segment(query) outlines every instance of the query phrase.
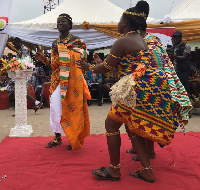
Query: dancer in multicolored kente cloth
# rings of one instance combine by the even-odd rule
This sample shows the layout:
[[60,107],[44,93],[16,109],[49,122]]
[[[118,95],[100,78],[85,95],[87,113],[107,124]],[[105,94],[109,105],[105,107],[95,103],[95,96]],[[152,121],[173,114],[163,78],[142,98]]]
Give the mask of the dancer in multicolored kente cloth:
[[81,149],[84,142],[85,137],[89,136],[90,132],[90,127],[87,100],[91,98],[86,82],[83,76],[82,70],[77,68],[76,61],[81,59],[86,60],[86,46],[84,42],[77,37],[68,32],[72,29],[72,18],[67,14],[60,14],[57,20],[57,26],[60,33],[59,39],[54,42],[52,46],[52,61],[51,66],[53,71],[51,76],[50,99],[50,126],[51,130],[55,133],[55,138],[47,144],[47,148],[55,147],[56,146],[62,144],[61,133],[65,132],[69,142],[68,149]]
[[[146,33],[146,31],[147,25],[145,24],[141,26],[140,35],[141,33],[141,35],[147,43],[149,50],[151,54],[152,55],[150,60],[152,68],[153,67],[154,67],[162,69],[165,73],[167,77],[169,85],[169,89],[173,100],[176,105],[177,111],[178,113],[179,123],[183,125],[187,123],[189,119],[189,112],[192,108],[192,106],[188,96],[187,92],[181,82],[176,73],[173,65],[166,51],[164,46],[161,42],[159,38],[150,33]],[[147,139],[146,140],[146,144],[148,152],[148,154],[150,159],[154,159],[156,157],[154,149],[154,142]],[[139,10],[143,8],[144,1],[140,1],[136,4],[135,8]],[[127,150],[127,153],[135,153],[133,142],[132,143],[133,148],[129,150]],[[129,135],[130,141],[132,138],[133,134],[126,128],[127,131]],[[136,161],[139,161],[139,157],[135,156],[131,158]]]
[[[163,146],[170,144],[174,137],[175,131],[179,124],[179,120],[176,108],[169,89],[168,79],[165,74],[161,69],[152,67],[149,59],[151,59],[146,42],[143,39],[141,35],[137,32],[143,24],[146,24],[146,19],[149,9],[148,3],[144,1],[143,9],[139,11],[134,7],[129,9],[124,12],[118,25],[118,31],[125,35],[114,43],[109,54],[103,62],[95,66],[83,61],[77,61],[77,65],[84,70],[89,70],[95,73],[104,73],[116,68],[120,80],[116,84],[112,86],[111,91],[112,107],[106,119],[105,124],[108,148],[110,157],[110,165],[107,167],[102,167],[99,169],[93,170],[93,174],[98,178],[104,180],[110,180],[115,181],[120,180],[120,151],[121,141],[119,129],[123,123],[128,126],[129,130],[135,134],[132,138],[136,152],[141,162],[142,169],[135,172],[130,173],[131,177],[139,178],[143,180],[151,183],[155,181],[152,167],[148,155],[147,149],[145,143],[145,138],[156,142]],[[94,58],[98,60],[98,57]]]

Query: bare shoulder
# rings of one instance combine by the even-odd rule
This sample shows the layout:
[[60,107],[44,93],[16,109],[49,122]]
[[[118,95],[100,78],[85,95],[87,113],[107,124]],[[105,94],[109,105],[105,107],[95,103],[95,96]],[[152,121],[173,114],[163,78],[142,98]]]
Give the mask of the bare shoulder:
[[122,37],[115,41],[118,43],[123,43],[127,41],[129,39],[125,36]]
[[119,57],[121,57],[124,53],[124,52],[127,42],[126,38],[125,40],[124,37],[120,37],[122,38],[117,39],[114,43],[111,49],[111,53],[116,56]]
[[114,42],[113,47],[123,47],[126,41],[127,42],[128,42],[127,38],[123,37],[122,37],[118,39]]
[[128,47],[134,46],[133,45],[138,43],[138,38],[134,37],[135,38],[131,38],[127,36],[124,36],[115,41],[115,43],[113,45],[114,48],[126,49]]

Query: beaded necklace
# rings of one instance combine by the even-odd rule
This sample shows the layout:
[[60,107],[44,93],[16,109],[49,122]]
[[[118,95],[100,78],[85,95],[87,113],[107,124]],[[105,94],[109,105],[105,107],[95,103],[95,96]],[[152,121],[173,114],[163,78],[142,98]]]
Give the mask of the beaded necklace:
[[127,32],[124,36],[127,36],[129,34],[137,32],[138,31],[131,31]]
[[57,42],[58,43],[68,43],[71,39],[73,35],[70,33],[69,33],[67,37],[62,40],[61,41],[60,36]]

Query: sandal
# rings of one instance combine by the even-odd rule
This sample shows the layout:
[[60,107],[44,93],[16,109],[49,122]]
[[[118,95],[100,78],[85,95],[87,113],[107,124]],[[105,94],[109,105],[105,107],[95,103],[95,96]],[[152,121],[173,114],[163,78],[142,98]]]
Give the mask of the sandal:
[[54,139],[47,144],[46,147],[46,148],[50,148],[55,147],[62,144],[62,139],[60,138],[56,138]]
[[104,177],[96,173],[97,170],[94,170],[92,171],[93,175],[99,179],[103,180],[118,181],[120,180],[120,177],[116,178],[112,177],[106,169],[105,167],[101,167],[99,170],[104,173],[106,177]]
[[72,147],[70,143],[68,145],[68,150],[72,150]]
[[43,103],[41,101],[39,104],[34,107],[35,113],[43,106]]
[[126,150],[126,153],[135,154],[136,154],[136,150],[135,152],[134,148],[130,148],[132,149]]
[[[130,176],[134,178],[138,178],[146,182],[152,183],[156,181],[154,180],[152,181],[148,180],[141,175],[140,170],[137,170],[139,171],[129,173],[129,177]],[[134,173],[138,176],[137,177],[131,174]]]

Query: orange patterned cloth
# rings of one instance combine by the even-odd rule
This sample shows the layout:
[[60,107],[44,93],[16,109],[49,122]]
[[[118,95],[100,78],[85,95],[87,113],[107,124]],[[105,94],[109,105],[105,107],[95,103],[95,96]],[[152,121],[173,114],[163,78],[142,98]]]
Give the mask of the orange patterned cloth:
[[145,64],[141,63],[140,63],[132,74],[134,80],[135,79],[138,77],[140,77],[144,75],[146,70],[146,68]]
[[52,61],[51,66],[53,70],[51,78],[51,83],[50,92],[52,94],[60,83],[61,89],[62,115],[61,116],[61,125],[73,149],[78,149],[82,148],[83,142],[85,137],[89,136],[90,132],[89,114],[88,112],[87,99],[91,99],[90,94],[83,75],[82,70],[77,68],[76,61],[77,60],[86,58],[86,51],[85,44],[81,40],[77,39],[71,43],[61,42],[57,43],[58,45],[58,49],[59,55],[53,52],[52,53]]

